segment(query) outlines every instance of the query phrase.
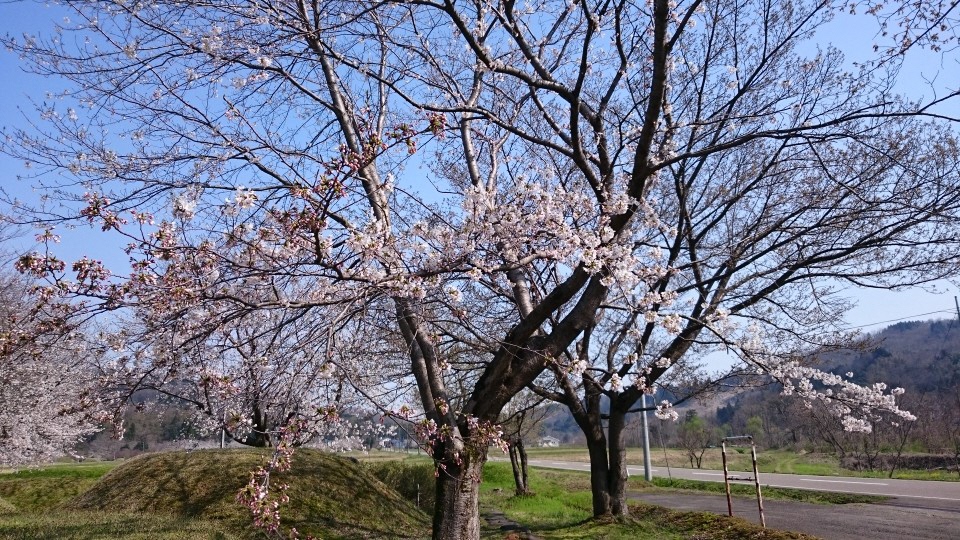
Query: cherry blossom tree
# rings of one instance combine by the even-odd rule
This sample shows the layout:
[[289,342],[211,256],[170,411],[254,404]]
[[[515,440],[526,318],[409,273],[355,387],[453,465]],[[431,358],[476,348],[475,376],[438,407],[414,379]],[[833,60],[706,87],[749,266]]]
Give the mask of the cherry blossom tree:
[[77,335],[62,335],[39,342],[31,325],[36,321],[30,316],[32,307],[27,303],[29,285],[7,267],[0,276],[0,382],[0,465],[9,466],[37,464],[71,454],[75,445],[99,428],[91,417],[95,387],[84,357],[92,353]]
[[[122,276],[87,258],[67,266],[46,249],[21,258],[20,269],[48,280],[42,305],[79,317],[103,310],[132,309],[152,327],[171,327],[185,343],[271,310],[325,313],[318,322],[337,335],[376,335],[402,344],[404,370],[418,403],[394,412],[414,419],[439,468],[433,537],[479,538],[478,486],[489,443],[501,441],[496,422],[511,399],[545,371],[582,374],[597,366],[589,330],[619,312],[631,354],[613,354],[594,376],[626,412],[639,397],[699,347],[726,348],[817,405],[831,408],[855,429],[877,408],[899,413],[885,388],[862,388],[804,366],[783,354],[830,325],[843,306],[835,282],[895,288],[950,275],[956,269],[958,196],[955,135],[940,108],[955,93],[920,103],[894,93],[896,69],[913,47],[954,47],[954,3],[794,2],[517,2],[121,1],[69,2],[73,12],[51,37],[6,39],[33,71],[65,80],[67,89],[51,95],[34,127],[8,131],[4,150],[29,162],[50,199],[18,212],[39,223],[87,222],[127,241],[132,271]],[[874,60],[847,71],[837,50],[803,47],[832,16],[853,9],[869,10],[895,39]],[[400,354],[387,354],[367,365],[394,370]]]
[[298,437],[289,443],[300,445],[329,430],[328,424],[336,419],[339,411],[351,408],[358,401],[350,383],[358,385],[365,376],[353,360],[360,355],[346,339],[331,341],[330,320],[320,320],[321,310],[305,313],[289,313],[285,310],[266,310],[254,313],[240,321],[213,326],[208,333],[184,333],[175,326],[149,326],[135,320],[118,323],[119,330],[102,334],[112,351],[97,365],[118,415],[136,393],[147,389],[165,397],[158,405],[165,405],[171,401],[194,410],[208,431],[224,430],[224,435],[241,444],[260,447],[273,447],[281,431],[293,421],[298,422]]

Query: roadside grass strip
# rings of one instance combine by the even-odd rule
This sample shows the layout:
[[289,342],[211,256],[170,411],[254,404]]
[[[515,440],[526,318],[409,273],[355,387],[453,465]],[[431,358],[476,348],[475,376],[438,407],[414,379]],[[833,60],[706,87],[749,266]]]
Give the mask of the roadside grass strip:
[[[879,503],[891,499],[887,497],[881,496],[785,488],[762,486],[762,492],[764,499],[788,500],[819,504]],[[678,490],[689,490],[723,495],[725,491],[724,483],[703,481],[654,477],[651,483],[656,487]],[[753,484],[738,484],[731,484],[731,493],[736,496],[745,497],[756,497],[756,492]]]

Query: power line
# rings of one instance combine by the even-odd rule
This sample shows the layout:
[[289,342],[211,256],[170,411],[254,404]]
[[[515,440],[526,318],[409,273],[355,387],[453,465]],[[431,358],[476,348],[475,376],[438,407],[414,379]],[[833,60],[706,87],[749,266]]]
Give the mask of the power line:
[[846,327],[848,329],[852,329],[861,328],[894,322],[902,321],[924,316],[937,314],[952,313],[952,310],[947,309],[945,310],[941,310],[930,312],[912,315],[900,318],[881,321],[859,325]]

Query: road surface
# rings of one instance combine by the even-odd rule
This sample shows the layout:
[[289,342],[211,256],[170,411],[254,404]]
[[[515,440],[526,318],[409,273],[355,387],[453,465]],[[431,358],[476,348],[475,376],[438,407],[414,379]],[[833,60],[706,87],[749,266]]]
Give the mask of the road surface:
[[[765,473],[760,473],[761,486],[793,488],[821,491],[862,494],[935,501],[956,504],[960,509],[960,482],[862,478]],[[654,476],[706,481],[723,482],[723,471],[677,468],[656,467],[651,471]],[[534,459],[529,461],[529,465],[552,468],[589,471],[589,463],[579,462]],[[631,467],[627,468],[631,475],[643,476],[643,467]],[[748,477],[753,473],[731,472],[737,476]]]
[[[960,536],[960,505],[945,501],[899,498],[878,504],[822,505],[794,501],[764,500],[764,511],[767,527],[804,533],[827,540],[957,540]],[[631,499],[677,510],[694,511],[708,511],[720,514],[727,514],[726,498],[722,495],[659,491],[628,493]],[[733,503],[735,516],[759,523],[755,499],[737,496]]]

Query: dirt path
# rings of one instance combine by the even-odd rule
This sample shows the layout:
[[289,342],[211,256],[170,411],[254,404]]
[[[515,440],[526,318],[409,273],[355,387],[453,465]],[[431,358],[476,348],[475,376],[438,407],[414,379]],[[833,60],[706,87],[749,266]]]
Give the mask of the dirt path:
[[[888,502],[877,504],[824,505],[786,501],[765,500],[764,505],[767,527],[805,533],[829,540],[960,540],[960,506],[953,502],[906,499],[893,499]],[[712,511],[727,514],[726,500],[724,496],[678,493],[630,493],[630,498],[678,510]],[[756,499],[734,498],[734,515],[759,523]]]
[[481,512],[481,516],[486,525],[485,529],[502,533],[504,539],[513,540],[540,540],[538,536],[533,535],[528,528],[508,518],[501,512],[494,509]]

